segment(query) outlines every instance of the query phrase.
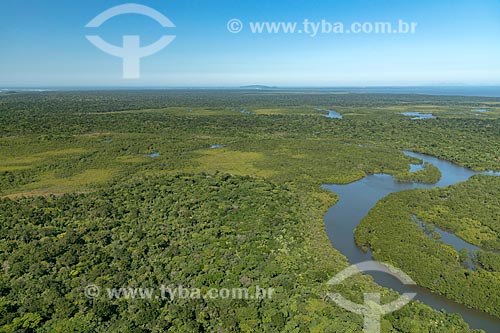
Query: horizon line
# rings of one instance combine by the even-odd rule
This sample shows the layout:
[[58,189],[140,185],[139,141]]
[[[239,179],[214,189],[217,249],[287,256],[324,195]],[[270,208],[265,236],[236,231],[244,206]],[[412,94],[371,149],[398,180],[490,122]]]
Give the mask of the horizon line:
[[259,84],[237,85],[226,85],[218,86],[202,85],[198,86],[194,85],[110,85],[0,85],[0,90],[17,89],[78,89],[99,88],[112,89],[117,88],[126,90],[135,89],[350,89],[354,88],[358,89],[369,88],[500,88],[500,83],[492,84],[458,84],[449,83],[445,84],[428,84],[406,85],[325,85],[275,85]]

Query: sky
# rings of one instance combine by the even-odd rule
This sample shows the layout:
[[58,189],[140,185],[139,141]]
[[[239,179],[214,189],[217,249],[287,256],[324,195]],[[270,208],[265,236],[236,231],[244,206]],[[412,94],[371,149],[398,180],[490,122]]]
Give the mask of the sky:
[[[405,86],[428,85],[500,85],[500,0],[250,0],[137,0],[132,2],[153,8],[171,20],[176,27],[164,27],[152,18],[137,14],[125,14],[111,18],[98,27],[85,27],[93,18],[107,9],[131,2],[114,0],[0,0],[0,87],[82,87],[86,86],[231,87],[254,84],[286,87],[303,86]],[[252,33],[250,23],[261,22],[297,22],[299,29],[306,18],[310,22],[342,22],[347,29],[355,22],[390,22],[396,27],[399,20],[418,23],[414,34],[319,33],[315,36],[305,33]],[[140,59],[140,79],[123,79],[123,59],[103,52],[87,40],[86,35],[98,35],[108,43],[121,47],[124,35],[139,35],[141,46],[146,46],[166,35],[175,36],[175,40],[159,52]],[[237,33],[228,32],[228,20],[237,19],[242,22],[242,31]]]

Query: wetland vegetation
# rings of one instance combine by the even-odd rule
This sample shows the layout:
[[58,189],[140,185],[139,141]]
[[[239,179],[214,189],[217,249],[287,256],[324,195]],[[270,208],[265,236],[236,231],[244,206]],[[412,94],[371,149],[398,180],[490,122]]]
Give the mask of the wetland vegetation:
[[[38,92],[3,93],[0,97],[0,241],[0,332],[124,332],[178,332],[182,331],[255,332],[360,332],[363,318],[341,309],[327,299],[326,281],[350,264],[329,242],[324,229],[323,214],[339,197],[321,188],[321,184],[348,184],[373,174],[386,173],[403,182],[435,183],[443,176],[433,164],[424,164],[423,170],[411,172],[410,165],[421,162],[399,150],[421,152],[476,170],[500,170],[500,99],[492,98],[348,93],[233,90]],[[408,273],[419,284],[459,302],[499,317],[500,257],[494,250],[500,250],[499,178],[480,176],[448,188],[413,190],[394,194],[378,203],[362,223],[355,237],[360,245],[371,247],[375,258],[388,261]],[[132,285],[140,287],[165,282],[200,287],[275,287],[275,298],[263,300],[181,300],[170,303],[84,298],[83,286],[93,283],[106,287]],[[473,332],[458,314],[447,314],[415,301],[400,310],[384,317],[383,332]],[[413,215],[488,251],[474,252],[475,272],[463,267],[463,254],[428,236],[412,219]],[[384,300],[396,297],[395,293],[377,286],[370,277],[359,275],[339,287],[340,293],[361,304],[364,292],[382,291]],[[437,118],[414,122],[402,112],[432,113]],[[338,111],[343,120],[329,119],[316,109]],[[479,118],[470,110],[489,110]]]

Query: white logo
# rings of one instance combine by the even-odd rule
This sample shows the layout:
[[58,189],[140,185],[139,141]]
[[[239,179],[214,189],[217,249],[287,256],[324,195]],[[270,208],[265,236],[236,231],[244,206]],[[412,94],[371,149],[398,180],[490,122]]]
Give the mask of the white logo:
[[[380,293],[364,293],[364,304],[356,304],[346,299],[338,293],[329,293],[328,295],[335,303],[349,311],[364,316],[364,333],[380,333],[380,326],[381,316],[395,311],[403,307],[416,296],[416,293],[405,293],[398,299],[390,303],[383,305],[380,304]],[[406,285],[414,285],[416,284],[410,277],[400,270],[388,264],[374,261],[366,261],[346,268],[326,283],[330,285],[335,285],[339,284],[350,276],[363,272],[374,271],[387,273],[395,277]]]
[[227,26],[228,31],[235,34],[240,33],[243,29],[243,24],[241,20],[237,19],[232,19],[228,21]]
[[[123,79],[138,79],[140,76],[140,59],[154,54],[160,51],[172,42],[176,36],[166,35],[162,36],[159,40],[154,43],[144,47],[140,47],[140,36],[134,35],[127,35],[123,36],[123,46],[119,47],[108,43],[99,36],[95,35],[87,35],[86,38],[96,47],[109,54],[123,59]],[[108,20],[116,16],[127,14],[138,14],[150,17],[159,23],[162,27],[169,28],[173,28],[176,26],[166,16],[154,9],[143,5],[130,3],[113,7],[103,12],[90,21],[86,26],[88,28],[95,28],[100,26]]]

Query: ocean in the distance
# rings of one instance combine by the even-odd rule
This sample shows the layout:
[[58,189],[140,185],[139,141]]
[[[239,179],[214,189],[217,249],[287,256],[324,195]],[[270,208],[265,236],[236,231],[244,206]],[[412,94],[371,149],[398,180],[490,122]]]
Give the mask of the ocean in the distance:
[[460,96],[469,96],[492,97],[500,97],[500,86],[424,86],[419,87],[376,87],[356,88],[358,87],[338,89],[341,90],[362,93],[381,93],[412,94],[435,95]]
[[[263,86],[258,89],[250,89],[253,90],[274,90],[285,91],[289,90],[300,91],[340,92],[362,93],[405,94],[435,95],[448,96],[463,96],[486,97],[500,97],[500,86],[460,86],[391,86],[369,87],[351,87],[347,86],[343,87],[267,87]],[[241,87],[241,89],[249,89],[245,87]]]
[[[270,87],[262,86],[257,90],[286,91],[317,91],[363,93],[407,94],[435,95],[450,96],[466,96],[489,97],[500,97],[500,86],[426,86],[404,87]],[[205,90],[237,89],[249,90],[255,90],[247,87],[236,88],[226,87],[161,87],[157,86],[129,87],[124,86],[118,87],[104,87],[42,87],[38,88],[28,87],[18,87],[14,88],[4,87],[0,87],[0,94],[11,91],[22,92],[64,91],[81,91],[102,90],[106,91],[113,90],[194,90],[200,89]]]

